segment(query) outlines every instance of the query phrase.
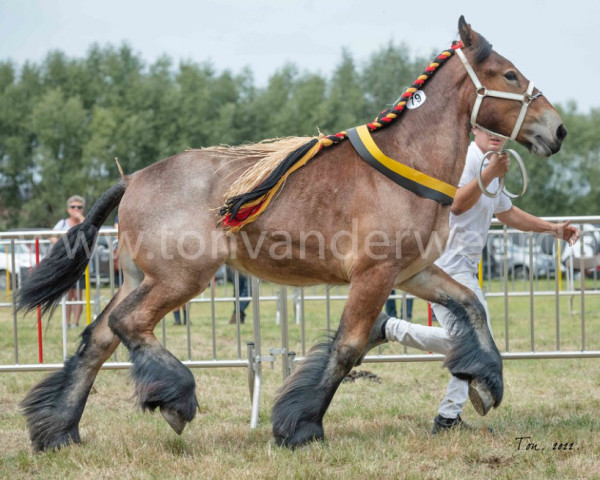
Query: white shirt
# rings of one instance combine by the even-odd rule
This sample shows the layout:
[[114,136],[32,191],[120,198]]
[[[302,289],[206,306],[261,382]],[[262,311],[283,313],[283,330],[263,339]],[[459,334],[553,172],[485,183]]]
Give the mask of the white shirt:
[[57,230],[61,231],[64,230],[68,230],[72,227],[69,224],[68,219],[61,219],[53,228],[53,230]]
[[[476,274],[478,270],[478,265],[487,237],[493,215],[507,211],[512,207],[512,201],[502,192],[497,198],[489,198],[483,194],[473,207],[460,215],[449,214],[449,236],[445,251],[435,263],[447,273],[451,275],[461,272],[470,272]],[[463,187],[477,177],[477,172],[484,154],[473,141],[468,148],[464,169],[458,187]],[[497,191],[500,182],[496,177],[488,186],[488,191]],[[487,160],[483,167],[487,166]]]

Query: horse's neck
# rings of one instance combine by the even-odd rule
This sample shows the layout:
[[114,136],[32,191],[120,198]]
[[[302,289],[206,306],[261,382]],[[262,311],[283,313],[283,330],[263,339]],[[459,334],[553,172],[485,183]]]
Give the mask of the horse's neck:
[[465,86],[457,83],[449,64],[447,72],[439,71],[437,77],[432,78],[430,83],[425,90],[427,103],[415,109],[404,112],[405,118],[374,134],[374,138],[384,152],[396,160],[448,183],[456,185],[461,177],[469,141],[469,113],[466,103]]

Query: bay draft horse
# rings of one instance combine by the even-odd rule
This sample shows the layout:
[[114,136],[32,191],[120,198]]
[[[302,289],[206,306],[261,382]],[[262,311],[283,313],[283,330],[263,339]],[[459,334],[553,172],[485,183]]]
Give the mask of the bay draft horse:
[[[160,344],[153,332],[160,319],[204,290],[222,263],[272,282],[298,286],[318,284],[349,284],[349,295],[336,333],[329,341],[314,348],[281,387],[272,410],[273,433],[277,444],[293,447],[324,438],[322,419],[341,381],[362,356],[373,323],[393,286],[425,299],[445,306],[456,314],[452,349],[444,363],[454,375],[469,380],[485,401],[484,412],[500,404],[503,394],[502,361],[486,323],[484,309],[473,294],[432,264],[440,254],[440,248],[422,249],[437,239],[446,244],[450,207],[402,188],[367,164],[348,141],[323,150],[310,162],[290,176],[269,209],[239,231],[227,235],[217,213],[232,182],[268,154],[290,147],[290,139],[237,147],[217,147],[186,151],[126,176],[106,192],[91,209],[84,223],[70,230],[27,279],[20,292],[19,307],[28,311],[39,305],[51,310],[84,270],[99,228],[119,204],[120,255],[125,281],[98,318],[84,330],[79,348],[65,363],[64,368],[35,385],[22,402],[34,450],[52,449],[80,441],[79,423],[96,374],[121,341],[129,349],[136,397],[142,409],[159,410],[178,435],[196,415],[195,379],[190,370]],[[453,56],[423,88],[427,100],[418,108],[405,110],[403,119],[373,133],[374,142],[390,157],[451,185],[458,185],[469,141],[470,119],[477,92],[461,60]],[[512,63],[495,52],[489,43],[460,17],[459,32],[464,53],[480,81],[489,89],[522,94],[529,82]],[[527,111],[516,140],[545,158],[558,151],[567,132],[558,113],[539,92]],[[521,111],[521,103],[500,98],[485,98],[476,119],[482,127],[509,136]],[[286,255],[276,255],[283,237],[289,241]],[[393,240],[373,242],[372,231]],[[311,139],[296,139],[295,148]],[[338,235],[351,229],[353,238]]]

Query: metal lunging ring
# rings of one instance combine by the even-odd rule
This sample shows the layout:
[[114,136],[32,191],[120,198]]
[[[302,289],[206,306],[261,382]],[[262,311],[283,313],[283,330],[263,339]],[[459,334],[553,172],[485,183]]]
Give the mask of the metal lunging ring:
[[[508,149],[501,152],[488,151],[483,157],[477,172],[477,178],[479,186],[482,191],[487,197],[494,198],[498,197],[502,191],[511,199],[518,198],[524,195],[527,189],[528,183],[528,176],[523,162],[519,154],[514,149]],[[514,157],[521,172],[522,178],[522,188],[519,194],[510,193],[504,186],[505,182],[505,177],[499,177],[499,186],[496,192],[489,192],[483,183],[482,176],[483,168],[487,158],[493,154],[501,154],[503,153]]]

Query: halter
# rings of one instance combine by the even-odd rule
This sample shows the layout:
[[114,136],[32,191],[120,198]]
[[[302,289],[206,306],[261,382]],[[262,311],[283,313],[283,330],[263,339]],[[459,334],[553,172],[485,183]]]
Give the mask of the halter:
[[[502,138],[506,141],[510,138],[511,140],[515,140],[522,126],[529,106],[531,102],[542,95],[541,91],[534,95],[532,95],[534,88],[534,83],[530,81],[525,93],[521,94],[494,90],[490,90],[482,85],[477,75],[464,54],[461,48],[457,48],[456,52],[464,66],[475,87],[477,95],[473,108],[470,121],[471,125],[488,134]],[[521,109],[510,137],[492,131],[483,127],[477,123],[477,118],[482,102],[485,97],[491,97],[509,100],[513,100],[521,102]],[[516,151],[511,149],[505,150],[505,145],[503,145],[499,153],[507,153],[514,156],[521,171],[523,179],[523,186],[520,194],[513,194],[504,188],[504,176],[499,179],[500,185],[497,191],[493,193],[489,192],[483,184],[481,176],[483,165],[487,158],[496,152],[490,151],[485,154],[481,162],[477,177],[479,185],[483,193],[487,196],[493,198],[497,197],[502,191],[511,198],[517,198],[523,195],[527,188],[527,174],[522,159]]]
[[[471,116],[471,124],[484,132],[506,139],[515,140],[520,130],[530,103],[543,94],[540,90],[536,95],[532,95],[534,88],[534,83],[530,81],[525,93],[521,94],[493,90],[489,90],[483,86],[462,50],[459,48],[455,50],[463,64],[476,89],[477,95]],[[493,132],[479,125],[476,120],[484,97],[493,97],[503,99],[521,101],[522,107],[513,130],[510,137]]]

